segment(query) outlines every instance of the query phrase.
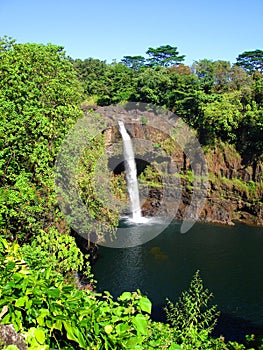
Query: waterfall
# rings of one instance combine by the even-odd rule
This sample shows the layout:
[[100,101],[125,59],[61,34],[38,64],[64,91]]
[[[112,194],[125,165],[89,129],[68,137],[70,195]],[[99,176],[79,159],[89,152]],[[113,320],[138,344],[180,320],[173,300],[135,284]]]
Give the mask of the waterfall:
[[139,195],[138,183],[137,178],[137,171],[131,139],[124,125],[123,121],[119,120],[118,123],[123,142],[123,151],[126,174],[126,178],[129,196],[130,198],[130,207],[132,215],[132,220],[136,222],[141,222],[143,218],[142,219],[141,211]]

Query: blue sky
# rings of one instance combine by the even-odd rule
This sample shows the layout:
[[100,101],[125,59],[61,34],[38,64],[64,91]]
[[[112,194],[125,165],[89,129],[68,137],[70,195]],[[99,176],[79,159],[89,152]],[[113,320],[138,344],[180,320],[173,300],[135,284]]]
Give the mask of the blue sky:
[[5,35],[11,36],[19,42],[53,43],[64,46],[67,54],[74,58],[84,59],[90,57],[106,60],[109,64],[114,58],[119,62],[124,55],[144,55],[148,48],[168,44],[177,47],[180,54],[186,55],[185,63],[189,65],[194,61],[205,58],[215,60],[220,59],[233,62],[240,53],[250,50],[263,49],[263,0],[157,0],[137,0],[123,1],[117,0],[107,1],[97,0],[93,1],[85,0],[0,0],[0,36]]

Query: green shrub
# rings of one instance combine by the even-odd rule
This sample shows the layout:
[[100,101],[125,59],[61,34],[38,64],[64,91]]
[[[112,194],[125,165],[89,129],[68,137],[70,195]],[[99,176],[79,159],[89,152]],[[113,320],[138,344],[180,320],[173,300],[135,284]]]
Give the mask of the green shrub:
[[63,275],[49,268],[40,268],[30,269],[28,265],[23,258],[21,248],[16,244],[10,244],[0,236],[0,310],[5,310],[1,320],[2,324],[13,324],[16,331],[23,334],[28,344],[30,349],[74,349],[78,348],[89,349],[171,349],[176,349],[169,326],[150,321],[151,305],[150,300],[138,291],[133,293],[125,292],[115,302],[109,293],[97,294],[88,290],[77,289],[76,286],[65,281]]
[[176,340],[181,344],[183,349],[210,349],[214,348],[219,349],[227,349],[221,339],[215,339],[211,338],[211,334],[217,321],[219,314],[216,310],[216,306],[210,306],[209,304],[212,294],[208,290],[204,288],[202,280],[198,270],[192,280],[188,291],[183,292],[177,303],[173,304],[169,299],[165,308],[165,310],[168,322],[172,326],[175,333]]
[[77,246],[74,238],[67,234],[61,234],[55,229],[51,227],[48,232],[42,230],[30,244],[24,244],[22,247],[22,254],[30,269],[36,270],[46,268],[50,268],[65,275],[74,271],[82,271],[85,267],[85,275],[91,279],[90,265],[87,262],[84,267],[84,259],[83,255]]

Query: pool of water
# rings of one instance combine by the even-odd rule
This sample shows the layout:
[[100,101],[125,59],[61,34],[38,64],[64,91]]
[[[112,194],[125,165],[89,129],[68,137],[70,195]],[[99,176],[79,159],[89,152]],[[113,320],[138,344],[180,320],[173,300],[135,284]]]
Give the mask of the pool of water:
[[152,240],[142,245],[130,248],[112,248],[100,247],[98,259],[93,267],[93,272],[98,283],[97,291],[109,290],[115,298],[124,291],[134,291],[139,289],[150,298],[153,304],[153,312],[152,317],[157,320],[164,320],[163,308],[166,298],[176,301],[183,290],[188,289],[190,282],[195,272],[198,268],[205,285],[214,295],[213,303],[217,304],[221,315],[215,334],[223,334],[227,339],[240,340],[245,334],[253,332],[258,333],[263,333],[263,227],[252,227],[240,224],[230,227],[226,226],[202,224],[197,223],[185,234],[180,234],[180,223],[174,221],[159,235]]

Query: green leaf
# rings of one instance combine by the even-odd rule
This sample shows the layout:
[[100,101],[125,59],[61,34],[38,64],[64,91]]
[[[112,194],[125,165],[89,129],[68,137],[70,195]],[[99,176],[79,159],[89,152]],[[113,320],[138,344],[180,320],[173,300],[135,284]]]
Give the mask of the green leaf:
[[51,329],[52,327],[52,321],[50,320],[46,320],[46,327],[47,327]]
[[170,350],[182,350],[181,346],[177,344],[173,344],[167,349]]
[[98,323],[94,322],[94,326],[93,326],[95,334],[98,335],[100,331],[100,329]]
[[127,323],[119,323],[116,327],[116,332],[119,336],[121,333],[125,333],[130,327]]
[[127,349],[136,349],[136,348],[138,345],[138,338],[136,337],[131,337],[127,340],[126,345]]
[[63,321],[63,324],[66,330],[67,334],[67,338],[76,342],[83,348],[87,348],[87,344],[82,334],[78,328],[65,321]]
[[16,307],[20,307],[24,306],[27,301],[28,301],[28,297],[27,296],[23,296],[23,297],[18,298],[15,304]]
[[122,293],[120,297],[119,296],[118,300],[123,301],[131,299],[131,294],[132,296],[131,292],[126,292]]
[[43,330],[38,328],[36,328],[34,332],[35,337],[39,344],[44,344],[45,342],[45,334]]
[[47,309],[42,309],[39,311],[41,311],[40,315],[36,318],[37,321],[40,326],[45,326],[45,324],[44,320],[47,315],[49,315],[49,310]]
[[62,329],[62,321],[60,320],[58,320],[54,323],[53,328],[61,331]]
[[150,300],[146,297],[141,297],[141,298],[138,303],[142,311],[143,311],[150,314],[151,312],[152,304]]
[[106,325],[104,328],[106,333],[109,334],[113,331],[113,326],[111,325]]
[[58,298],[60,296],[60,292],[59,289],[56,288],[52,289],[54,288],[47,290],[47,293],[49,296]]
[[[14,261],[9,261],[6,266],[6,269],[10,271],[13,270],[16,264]],[[17,275],[19,276],[20,279],[22,277],[17,274],[15,274],[14,273],[14,277]]]
[[147,320],[144,315],[140,314],[137,314],[134,318],[133,316],[132,322],[134,325],[137,331],[138,332],[144,335],[147,335]]
[[64,320],[63,324],[66,330],[67,334],[67,338],[71,340],[78,341],[78,339],[74,332],[74,329],[71,324],[65,321]]

